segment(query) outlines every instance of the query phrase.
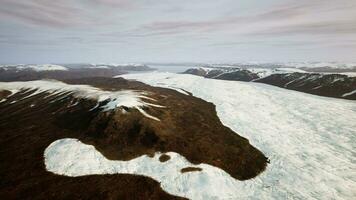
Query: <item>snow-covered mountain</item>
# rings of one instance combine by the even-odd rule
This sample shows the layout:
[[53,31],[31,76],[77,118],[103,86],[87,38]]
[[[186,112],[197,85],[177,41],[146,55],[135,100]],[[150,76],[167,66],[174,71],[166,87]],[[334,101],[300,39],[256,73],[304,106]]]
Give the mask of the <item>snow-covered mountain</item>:
[[[115,110],[115,109],[123,106],[129,108],[134,108],[141,112],[145,116],[152,119],[159,121],[159,119],[146,113],[142,108],[151,106],[156,107],[162,107],[162,106],[151,103],[144,102],[143,99],[150,98],[145,96],[145,92],[139,91],[130,90],[111,92],[113,91],[106,91],[87,85],[76,85],[66,84],[62,82],[52,80],[48,81],[38,80],[39,81],[16,82],[6,82],[4,83],[0,82],[0,90],[6,90],[11,91],[13,95],[24,90],[32,91],[32,93],[22,98],[25,99],[35,96],[42,93],[48,93],[52,95],[68,94],[60,97],[64,98],[72,95],[77,98],[84,98],[96,100],[97,104],[92,109],[100,106],[104,111]],[[1,102],[8,101],[5,97]]]
[[[241,182],[235,182],[226,177],[210,172],[204,174],[194,173],[197,179],[189,178],[186,183],[187,187],[183,190],[189,198],[205,194],[204,199],[220,198],[225,199],[351,199],[356,195],[356,180],[354,173],[356,166],[354,160],[354,142],[356,138],[356,103],[352,101],[322,97],[252,82],[241,82],[207,79],[201,77],[183,74],[159,73],[131,74],[122,76],[129,79],[135,79],[156,86],[175,89],[179,88],[191,92],[193,95],[215,104],[219,116],[223,123],[235,131],[241,133],[266,154],[270,159],[270,164],[265,172],[254,179]],[[211,188],[220,188],[217,191]]]
[[349,99],[356,100],[356,77],[351,77],[347,75],[339,74],[331,74],[309,73],[286,73],[282,74],[273,74],[269,76],[255,80],[253,81],[257,82],[264,83],[276,86],[308,93],[324,96]]
[[[255,67],[245,68],[233,66],[207,66],[205,67],[199,67],[191,68],[183,72],[183,74],[191,74],[201,76],[208,78],[220,79],[227,80],[250,81],[260,78],[266,77],[273,74],[282,74],[291,73],[295,72],[306,73],[306,71],[300,69],[292,68],[263,68]],[[231,77],[231,79],[226,79],[225,76]]]
[[352,73],[347,74],[343,73],[321,73],[309,72],[296,68],[270,68],[252,67],[248,68],[234,67],[225,67],[220,66],[216,67],[204,67],[192,68],[185,71],[184,74],[191,74],[201,76],[208,78],[225,80],[246,81],[251,81],[258,82],[285,88],[318,95],[332,97],[356,100],[356,76]]

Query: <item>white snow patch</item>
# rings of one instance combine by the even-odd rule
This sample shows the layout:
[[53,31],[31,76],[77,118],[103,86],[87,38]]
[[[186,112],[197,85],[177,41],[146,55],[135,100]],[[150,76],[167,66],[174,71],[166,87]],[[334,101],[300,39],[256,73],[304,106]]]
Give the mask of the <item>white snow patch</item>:
[[[159,158],[162,154],[158,152],[152,158],[145,155],[128,161],[110,160],[107,159],[91,145],[86,145],[76,139],[67,138],[58,140],[49,145],[44,152],[45,164],[47,170],[56,174],[74,177],[96,174],[131,174],[147,176],[152,178],[160,182],[162,188],[169,193],[193,199],[230,199],[236,196],[235,191],[230,187],[220,187],[228,185],[238,187],[239,182],[219,168],[204,164],[195,165],[191,163],[178,153],[172,152],[164,153],[170,156],[169,160],[165,162],[160,162]],[[182,173],[179,171],[183,168],[192,166],[202,168],[202,171],[187,173]],[[237,195],[242,198],[248,195],[253,195],[252,191],[246,191]]]
[[309,73],[305,71],[300,69],[294,68],[273,68],[275,69],[269,68],[248,68],[246,69],[254,73],[255,73],[261,78],[263,78],[269,76],[273,74],[284,74],[297,72],[302,73]]
[[105,91],[95,87],[87,85],[75,85],[67,84],[59,81],[41,80],[38,81],[16,82],[0,82],[0,89],[13,91],[17,92],[21,90],[29,89],[34,91],[31,94],[23,98],[24,99],[31,97],[43,92],[47,92],[51,93],[48,96],[58,95],[66,93],[70,93],[79,98],[85,98],[97,100],[99,103],[109,101],[101,107],[106,111],[113,110],[119,107],[124,106],[138,109],[143,115],[152,119],[159,120],[159,119],[150,115],[141,109],[144,107],[165,107],[163,106],[150,103],[144,101],[144,99],[148,99],[152,100],[153,98],[147,97],[148,93],[141,91],[130,90],[112,91]]
[[[210,79],[184,74],[158,73],[147,73],[143,74],[130,74],[121,76],[130,79],[135,79],[154,86],[178,87],[190,92],[195,96],[206,100],[215,103],[218,115],[223,123],[239,134],[247,138],[252,144],[263,152],[271,161],[265,172],[252,180],[232,182],[227,177],[225,181],[220,181],[217,187],[220,191],[213,190],[209,191],[200,189],[213,182],[219,176],[204,170],[207,175],[203,178],[209,182],[202,181],[200,187],[194,187],[194,182],[187,178],[184,184],[190,186],[183,193],[199,192],[201,196],[206,195],[206,199],[213,199],[226,191],[232,191],[230,199],[353,199],[356,195],[356,162],[355,158],[356,152],[356,102],[354,101],[317,96],[258,83],[250,82],[236,82]],[[176,185],[178,181],[172,181],[170,185]]]
[[91,64],[90,66],[89,64],[89,68],[105,69],[108,69],[111,68],[105,65],[99,65]]
[[45,64],[43,65],[31,65],[27,66],[27,67],[32,69],[36,71],[54,71],[56,70],[65,71],[69,69],[63,66],[50,64]]
[[351,95],[356,93],[356,90],[354,90],[348,93],[343,94],[342,97],[350,96]]

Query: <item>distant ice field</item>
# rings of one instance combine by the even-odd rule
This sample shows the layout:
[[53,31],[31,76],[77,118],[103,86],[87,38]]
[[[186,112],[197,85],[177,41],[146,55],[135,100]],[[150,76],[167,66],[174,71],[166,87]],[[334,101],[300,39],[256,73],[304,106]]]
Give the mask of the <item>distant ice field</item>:
[[[154,86],[176,89],[180,88],[190,92],[195,96],[215,104],[219,118],[227,126],[239,134],[249,139],[250,143],[262,151],[271,161],[266,171],[254,179],[246,181],[237,181],[232,184],[220,184],[221,190],[234,191],[232,199],[354,199],[356,195],[356,101],[322,97],[276,87],[258,83],[207,79],[192,75],[154,72],[152,73],[123,75],[122,77],[129,79],[135,79]],[[192,187],[188,190],[196,190],[200,189]]]

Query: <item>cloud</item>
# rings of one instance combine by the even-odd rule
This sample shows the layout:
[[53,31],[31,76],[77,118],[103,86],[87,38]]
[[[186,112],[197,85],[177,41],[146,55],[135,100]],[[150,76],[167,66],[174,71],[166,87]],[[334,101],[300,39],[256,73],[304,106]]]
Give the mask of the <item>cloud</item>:
[[117,8],[126,9],[131,9],[137,6],[138,5],[134,2],[136,1],[128,0],[90,0],[92,1],[94,5],[99,5],[108,6],[112,7],[113,6]]
[[56,1],[34,0],[20,0],[16,1],[8,0],[0,0],[1,7],[0,8],[0,17],[7,19],[16,20],[23,23],[39,25],[41,26],[58,27],[74,26],[79,24],[86,23],[85,19],[80,16],[84,16],[84,10],[73,6],[67,1]]
[[319,34],[326,35],[334,35],[351,34],[355,34],[356,32],[356,21],[354,20],[350,20],[348,21],[340,21],[316,22],[312,22],[308,23],[284,25],[276,27],[271,27],[252,34],[256,35],[265,36],[271,35],[273,36],[280,35],[307,35],[315,35]]
[[203,33],[207,31],[214,32],[232,32],[239,33],[243,35],[275,35],[302,34],[333,34],[356,33],[356,12],[354,12],[356,7],[356,1],[349,1],[341,0],[337,2],[325,1],[318,0],[312,1],[301,0],[303,1],[288,1],[287,3],[278,5],[268,9],[264,9],[259,12],[247,15],[225,16],[210,20],[190,21],[176,21],[156,21],[142,27],[142,30],[149,31],[156,31],[161,32],[168,31],[169,34],[171,31],[182,32],[199,32]]
[[[162,35],[169,35],[183,33],[201,33],[206,34],[214,32],[232,32],[240,34],[250,34],[254,35],[263,34],[269,35],[290,34],[291,32],[304,34],[333,33],[338,34],[355,32],[356,16],[356,1],[341,0],[337,1],[322,0],[306,1],[308,0],[293,1],[289,1],[248,13],[242,14],[238,12],[223,14],[217,17],[209,17],[208,13],[214,10],[208,10],[193,14],[200,17],[183,18],[183,11],[187,11],[191,14],[198,10],[191,8],[191,5],[182,0],[179,9],[181,13],[177,12],[173,17],[156,17],[161,15],[165,16],[162,10],[173,12],[168,4],[158,0],[154,2],[150,1],[112,0],[96,0],[82,1],[60,0],[56,1],[38,0],[0,0],[0,17],[17,21],[27,24],[56,28],[70,28],[95,26],[102,27],[108,27],[112,25],[128,22],[133,22],[122,29],[131,29],[131,32],[145,32],[145,34],[136,34],[149,36]],[[233,9],[238,8],[239,4],[235,2],[235,4],[229,5]],[[175,3],[170,6],[177,9],[179,4]],[[148,15],[156,12],[156,16]],[[168,5],[162,8],[162,5]],[[203,5],[203,2],[198,3]]]
[[[74,49],[79,48],[77,55],[93,53],[96,49],[100,49],[95,55],[104,57],[111,54],[115,59],[118,52],[126,57],[147,58],[153,48],[155,52],[154,55],[167,54],[190,58],[198,52],[202,51],[207,53],[206,57],[214,56],[231,56],[235,54],[242,54],[249,58],[254,57],[253,52],[269,51],[272,56],[274,52],[277,58],[283,52],[282,48],[302,49],[311,47],[315,49],[315,56],[323,55],[325,47],[332,46],[341,51],[346,52],[355,47],[356,33],[356,1],[350,0],[271,0],[267,1],[251,0],[179,0],[70,0],[0,0],[0,43],[12,48],[14,55],[23,48],[42,49],[39,47]],[[47,55],[44,51],[37,56]],[[199,54],[199,58],[204,56]]]
[[[0,0],[0,18],[11,20],[24,24],[56,28],[69,28],[96,25],[106,25],[109,23],[106,21],[112,14],[116,14],[112,10],[115,9],[115,12],[120,12],[134,8],[134,4],[127,0],[98,0],[82,1],[60,0],[55,1],[41,0]],[[107,10],[110,9],[110,12]]]

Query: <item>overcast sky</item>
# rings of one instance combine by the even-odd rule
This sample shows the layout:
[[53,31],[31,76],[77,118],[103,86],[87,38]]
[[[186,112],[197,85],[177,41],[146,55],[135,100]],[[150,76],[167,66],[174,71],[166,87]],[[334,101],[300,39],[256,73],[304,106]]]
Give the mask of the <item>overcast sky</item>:
[[98,62],[102,63],[121,62],[230,62],[253,61],[356,61],[356,0],[216,0],[55,0],[0,0],[0,63],[49,63]]

